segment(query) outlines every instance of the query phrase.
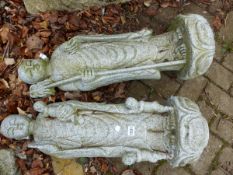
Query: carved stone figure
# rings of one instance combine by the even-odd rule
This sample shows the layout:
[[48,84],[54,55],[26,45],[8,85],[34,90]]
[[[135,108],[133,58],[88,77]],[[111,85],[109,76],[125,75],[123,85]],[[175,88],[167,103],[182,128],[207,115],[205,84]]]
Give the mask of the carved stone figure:
[[13,151],[9,149],[1,149],[0,152],[0,174],[3,175],[21,175],[20,170],[19,172],[17,165],[16,167],[15,159],[15,155]]
[[110,4],[115,3],[121,3],[126,2],[131,0],[39,0],[41,1],[33,0],[24,0],[24,3],[28,12],[33,14],[41,12],[51,11],[58,10],[64,10],[68,11],[81,10],[91,6],[101,6]]
[[75,101],[69,101],[47,105],[41,101],[34,103],[34,109],[40,112],[35,121],[26,116],[12,115],[3,120],[1,127],[1,133],[6,137],[19,140],[27,138],[32,134],[34,138],[34,142],[28,145],[31,148],[36,148],[45,153],[59,158],[94,157],[122,157],[123,162],[128,166],[136,162],[146,161],[155,162],[159,160],[166,159],[175,167],[184,165],[198,159],[201,154],[208,143],[209,133],[207,121],[203,118],[197,105],[189,99],[182,97],[171,97],[168,101],[168,106],[163,106],[156,102],[150,102],[138,101],[133,98],[128,98],[124,104],[114,104],[90,103]]
[[124,81],[142,79],[160,79],[160,71],[178,71],[178,77],[183,80],[194,78],[205,73],[212,62],[215,51],[214,35],[207,21],[200,15],[179,15],[171,26],[171,31],[167,33],[157,36],[152,36],[152,32],[147,29],[142,30],[138,32],[115,35],[97,35],[77,36],[66,42],[57,48],[53,53],[50,62],[47,58],[43,59],[25,60],[20,66],[18,70],[19,76],[25,83],[33,84],[30,89],[30,94],[33,98],[50,96],[55,93],[54,86],[66,91],[88,91],[113,83]]

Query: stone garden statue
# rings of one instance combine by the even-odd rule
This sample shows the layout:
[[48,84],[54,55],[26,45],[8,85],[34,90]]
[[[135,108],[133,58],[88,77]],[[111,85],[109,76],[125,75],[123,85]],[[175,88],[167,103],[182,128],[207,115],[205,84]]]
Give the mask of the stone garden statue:
[[18,70],[19,76],[25,83],[33,84],[30,89],[30,94],[33,98],[50,96],[55,93],[54,86],[66,91],[87,91],[95,89],[99,87],[123,81],[143,79],[160,79],[160,71],[178,71],[178,77],[183,80],[194,78],[205,73],[212,62],[215,51],[214,35],[207,21],[202,16],[191,14],[193,15],[179,15],[175,20],[171,26],[171,31],[162,35],[152,36],[152,32],[148,29],[144,29],[138,32],[114,35],[95,35],[77,36],[59,46],[54,52],[50,60],[47,58],[41,59],[25,60],[20,66]]
[[46,154],[60,158],[95,157],[121,157],[123,161],[126,165],[130,165],[136,162],[147,161],[154,162],[165,159],[169,161],[172,166],[182,166],[198,159],[207,145],[209,136],[209,131],[207,122],[203,117],[197,105],[189,99],[182,97],[171,97],[168,101],[167,107],[155,102],[150,102],[138,101],[133,98],[128,98],[124,104],[114,104],[92,103],[72,101],[51,104],[47,105],[41,101],[34,103],[34,109],[40,112],[35,121],[26,116],[16,115],[11,115],[4,119],[1,125],[1,133],[6,137],[19,140],[28,138],[32,134],[34,138],[34,142],[28,145],[31,148],[36,148]]
[[115,3],[121,3],[126,2],[131,0],[38,0],[23,0],[26,8],[28,12],[34,14],[36,13],[49,11],[62,10],[72,11],[77,10],[81,10],[91,6],[101,6],[110,4]]

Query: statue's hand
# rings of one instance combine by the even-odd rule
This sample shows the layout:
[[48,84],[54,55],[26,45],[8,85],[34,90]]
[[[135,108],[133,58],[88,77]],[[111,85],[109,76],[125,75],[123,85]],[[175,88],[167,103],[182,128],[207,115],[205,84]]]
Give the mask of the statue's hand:
[[55,89],[53,88],[48,88],[45,86],[51,85],[49,84],[54,83],[49,79],[42,81],[36,84],[30,86],[30,96],[33,98],[46,97],[52,95],[56,94],[55,93]]
[[125,104],[128,109],[129,109],[129,113],[140,113],[144,110],[141,108],[140,102],[135,99],[136,98],[129,97],[128,99],[127,97]]
[[125,154],[124,154],[122,158],[122,162],[126,165],[131,165],[135,163],[136,163],[137,159],[137,154],[135,153],[127,153]]
[[39,101],[35,102],[33,106],[34,110],[35,110],[40,113],[47,113],[48,107],[49,106],[45,105],[47,104],[42,101]]
[[95,75],[95,71],[92,69],[85,69],[82,74],[82,81],[85,82],[89,82],[94,80],[96,76]]
[[140,31],[133,33],[131,34],[133,35],[130,35],[129,39],[142,38],[149,36],[152,34],[152,30],[150,30],[146,28],[144,29],[143,29]]

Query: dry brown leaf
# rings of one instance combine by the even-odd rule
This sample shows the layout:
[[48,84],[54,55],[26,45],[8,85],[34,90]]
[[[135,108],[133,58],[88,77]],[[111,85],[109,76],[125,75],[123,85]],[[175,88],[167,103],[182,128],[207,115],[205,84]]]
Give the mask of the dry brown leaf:
[[156,6],[150,6],[150,7],[146,9],[145,13],[149,16],[155,16],[158,12],[158,7]]
[[6,88],[10,88],[8,82],[4,79],[0,79],[0,81],[5,87]]
[[11,47],[13,46],[14,42],[18,40],[18,38],[15,33],[12,32],[10,26],[11,25],[6,24],[5,25],[4,24],[0,30],[0,38],[2,41],[2,43],[9,43],[9,45],[8,47],[12,48]]
[[115,98],[125,98],[125,92],[126,84],[124,83],[120,83],[118,86],[114,95]]
[[4,61],[7,66],[10,65],[12,65],[16,63],[14,58],[5,58]]
[[170,6],[172,4],[169,2],[164,2],[159,5],[163,8],[166,8]]
[[136,175],[134,171],[130,169],[126,170],[120,175]]
[[52,161],[52,163],[54,171],[55,174],[58,175],[84,175],[82,166],[76,162],[77,161],[71,159],[69,160],[54,158],[53,156]]
[[39,36],[33,35],[32,36],[28,38],[26,44],[28,49],[30,50],[37,49],[41,49],[43,47],[44,43],[45,42],[38,37]]
[[6,43],[8,40],[8,36],[10,32],[10,27],[9,29],[8,25],[4,25],[0,30],[0,36],[3,43]]
[[17,110],[19,115],[23,115],[26,116],[28,114],[26,112],[19,107],[17,107]]
[[49,21],[44,21],[40,23],[39,24],[42,29],[47,29],[49,25],[48,22]]
[[145,6],[148,7],[151,5],[152,1],[153,0],[145,0],[144,3]]
[[219,16],[215,16],[214,20],[213,21],[213,25],[216,30],[220,30],[221,26],[222,28],[222,23],[220,17]]

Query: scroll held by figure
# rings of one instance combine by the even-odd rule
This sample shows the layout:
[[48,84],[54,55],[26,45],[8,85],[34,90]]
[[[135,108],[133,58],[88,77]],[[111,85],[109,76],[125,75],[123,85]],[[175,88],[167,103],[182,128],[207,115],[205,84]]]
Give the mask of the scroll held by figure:
[[138,32],[114,35],[97,35],[77,36],[64,43],[57,48],[52,55],[50,61],[48,58],[42,59],[25,60],[18,69],[19,77],[25,82],[32,85],[30,89],[30,94],[33,98],[50,96],[55,93],[54,87],[67,91],[86,91],[93,90],[99,87],[123,81],[145,79],[160,79],[160,71],[176,71],[179,78],[184,80],[194,78],[205,73],[212,62],[215,51],[214,35],[206,19],[198,15],[190,14],[192,15],[179,15],[170,26],[170,31],[161,35],[153,36],[151,30],[145,29]]
[[19,140],[29,138],[32,134],[34,141],[27,147],[40,149],[43,153],[63,159],[82,157],[121,157],[123,162],[128,165],[143,161],[155,162],[159,160],[168,160],[173,167],[182,166],[198,159],[207,145],[209,137],[209,131],[207,122],[203,117],[197,105],[189,99],[182,97],[171,97],[168,101],[167,107],[155,102],[138,101],[133,98],[128,98],[124,104],[117,104],[89,103],[86,102],[72,101],[51,104],[47,105],[43,102],[39,101],[34,104],[34,107],[39,113],[35,121],[26,116],[16,115],[11,115],[4,119],[1,125],[1,133],[6,137]]

